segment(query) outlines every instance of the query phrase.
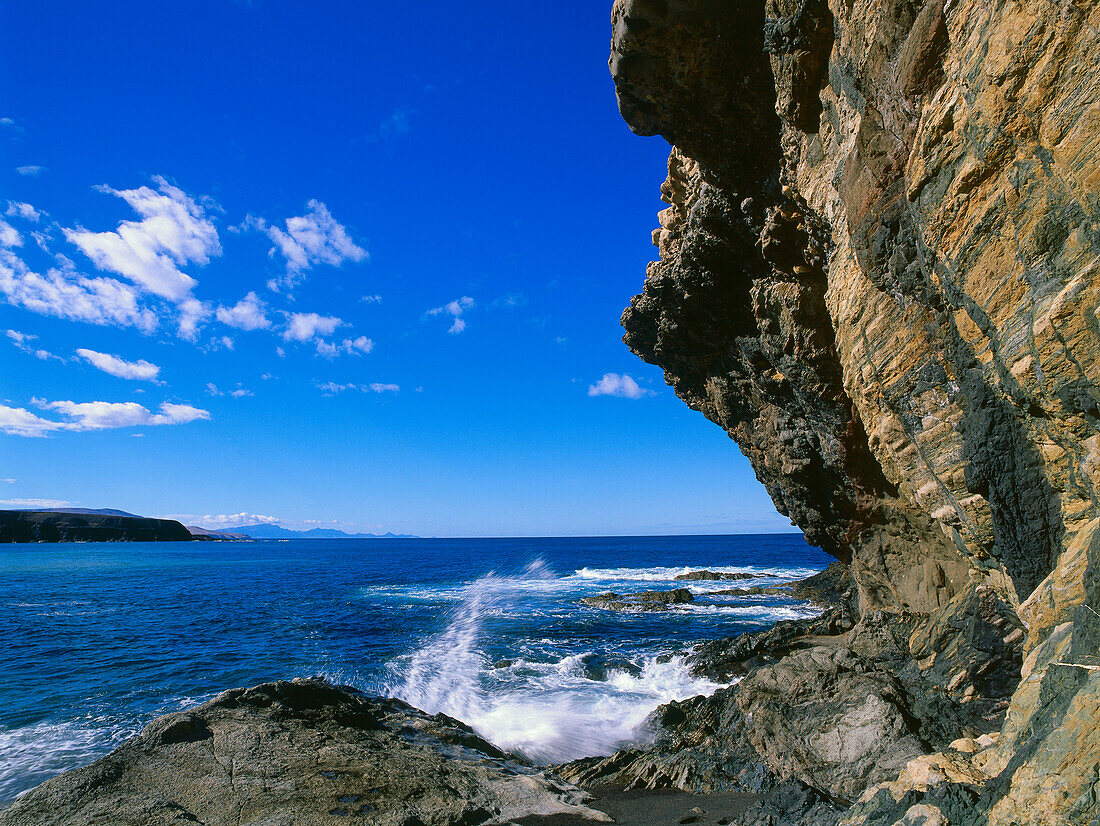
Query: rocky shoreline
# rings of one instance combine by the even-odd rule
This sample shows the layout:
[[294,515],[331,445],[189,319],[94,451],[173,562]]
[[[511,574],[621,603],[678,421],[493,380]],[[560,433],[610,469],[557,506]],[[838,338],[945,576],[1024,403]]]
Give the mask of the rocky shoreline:
[[[417,710],[400,701],[373,697],[315,678],[230,690],[193,710],[160,717],[106,758],[43,783],[0,813],[0,826],[111,824],[299,824],[357,822],[395,826],[519,823],[564,826],[588,822],[725,824],[754,826],[1081,822],[1096,812],[1088,772],[1098,733],[1095,681],[1062,663],[1084,646],[1096,651],[1100,630],[1088,637],[1060,618],[1088,609],[1063,578],[1045,583],[1027,616],[1032,628],[1052,629],[1045,643],[1028,649],[1021,621],[990,589],[976,583],[965,602],[935,616],[878,611],[858,614],[858,590],[839,561],[815,576],[789,586],[790,592],[813,596],[824,611],[813,619],[782,621],[768,628],[694,646],[685,656],[696,674],[731,685],[712,694],[660,706],[651,716],[652,744],[553,767],[537,767],[496,748],[458,720]],[[1058,760],[1062,779],[1068,765],[1078,769],[1083,797],[1048,821],[1000,775],[1007,769],[1041,784],[1049,761]],[[1077,548],[1073,571],[1100,571],[1100,541]],[[998,822],[988,814],[1007,804],[1012,815]],[[1031,752],[1030,762],[1014,759],[1023,741]],[[1050,679],[1061,694],[1072,692],[1069,704],[1051,694]]]
[[[778,508],[838,563],[789,592],[832,605],[820,616],[700,646],[689,655],[698,673],[737,684],[657,711],[655,744],[540,772],[507,757],[457,723],[318,683],[280,683],[227,693],[192,713],[162,719],[106,759],[43,784],[0,815],[0,823],[311,823],[478,824],[537,817],[560,823],[601,816],[579,787],[590,787],[618,806],[631,793],[754,795],[752,805],[720,819],[745,826],[1092,826],[1100,817],[1100,243],[1100,3],[978,0],[615,0],[611,65],[621,115],[638,135],[662,135],[672,146],[654,243],[660,253],[623,318],[627,345],[662,370],[675,393],[734,438]],[[605,608],[641,611],[676,603],[644,593],[602,596]],[[642,804],[639,823],[656,823],[676,810]],[[689,809],[676,822],[701,822]]]

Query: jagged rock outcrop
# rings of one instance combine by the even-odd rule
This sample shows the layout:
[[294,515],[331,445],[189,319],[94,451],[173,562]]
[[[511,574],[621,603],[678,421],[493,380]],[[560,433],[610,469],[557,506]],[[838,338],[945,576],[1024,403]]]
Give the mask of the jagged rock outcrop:
[[191,533],[180,523],[174,520],[91,512],[0,510],[0,542],[59,542],[82,541],[92,542],[113,541],[189,541],[193,539]]
[[190,711],[166,715],[149,724],[142,733],[97,762],[46,781],[0,813],[2,826],[84,826],[91,824],[142,826],[194,823],[223,826],[246,823],[293,826],[349,822],[396,826],[470,826],[505,822],[531,815],[565,815],[605,821],[610,818],[583,805],[589,796],[503,754],[463,724],[442,715],[427,715],[399,701],[374,698],[318,680],[296,680],[231,690]]
[[610,592],[580,599],[580,603],[592,607],[613,610],[636,612],[661,611],[676,605],[686,604],[694,602],[694,596],[689,590],[682,588],[665,591],[648,591],[624,594]]
[[[1100,605],[1090,556],[1100,497],[1100,2],[993,0],[616,0],[610,65],[621,113],[635,133],[664,136],[672,145],[655,243],[660,253],[623,318],[626,344],[640,357],[661,367],[677,395],[730,433],[782,512],[850,570],[858,592],[858,622],[830,645],[900,680],[901,713],[941,729],[921,744],[928,753],[874,798],[884,807],[863,822],[1086,822],[1098,813],[1100,750],[1088,727],[1096,716],[1091,622]],[[792,759],[794,736],[812,741],[829,728],[827,713],[819,731],[787,732],[744,719],[768,772],[838,800],[850,800],[854,778],[807,770],[812,760]],[[783,664],[754,642],[734,641],[728,650],[755,649],[737,696]],[[945,748],[944,737],[999,730],[981,761]],[[780,653],[805,660],[810,645],[785,640]]]

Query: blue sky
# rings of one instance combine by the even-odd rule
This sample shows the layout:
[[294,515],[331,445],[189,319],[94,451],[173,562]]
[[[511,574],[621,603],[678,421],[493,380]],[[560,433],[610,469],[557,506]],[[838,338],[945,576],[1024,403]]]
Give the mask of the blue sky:
[[214,527],[258,519],[424,536],[789,531],[727,435],[677,400],[656,369],[639,362],[620,341],[619,314],[642,283],[667,155],[664,141],[633,136],[618,116],[607,67],[609,4],[410,4],[193,1],[188,3],[11,3],[0,12],[0,311],[0,506],[53,502],[177,517]]

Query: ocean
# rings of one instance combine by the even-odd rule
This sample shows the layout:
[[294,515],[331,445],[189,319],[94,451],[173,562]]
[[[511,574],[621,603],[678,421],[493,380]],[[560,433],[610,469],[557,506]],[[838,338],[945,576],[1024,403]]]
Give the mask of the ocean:
[[[658,704],[714,691],[720,685],[691,675],[679,655],[695,643],[818,613],[812,605],[781,597],[707,596],[718,589],[783,583],[818,572],[831,560],[797,534],[771,535],[504,539],[328,540],[168,543],[68,543],[0,546],[0,804],[60,772],[89,763],[114,748],[157,715],[193,706],[228,688],[315,674],[462,719],[494,744],[545,765],[605,753],[646,738],[644,719]],[[697,601],[655,613],[617,613],[578,604],[582,596],[687,586]],[[766,574],[766,578],[743,581],[674,581],[675,575],[701,569]]]

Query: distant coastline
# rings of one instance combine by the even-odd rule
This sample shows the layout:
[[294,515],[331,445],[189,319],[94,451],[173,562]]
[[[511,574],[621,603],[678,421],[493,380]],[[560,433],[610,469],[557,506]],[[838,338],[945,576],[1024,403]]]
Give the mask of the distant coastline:
[[135,541],[245,541],[259,539],[402,539],[420,538],[412,535],[349,533],[335,529],[321,528],[299,531],[285,528],[277,524],[265,523],[222,529],[211,529],[191,525],[185,526],[176,520],[145,517],[117,509],[53,508],[29,510],[0,510],[0,543]]

